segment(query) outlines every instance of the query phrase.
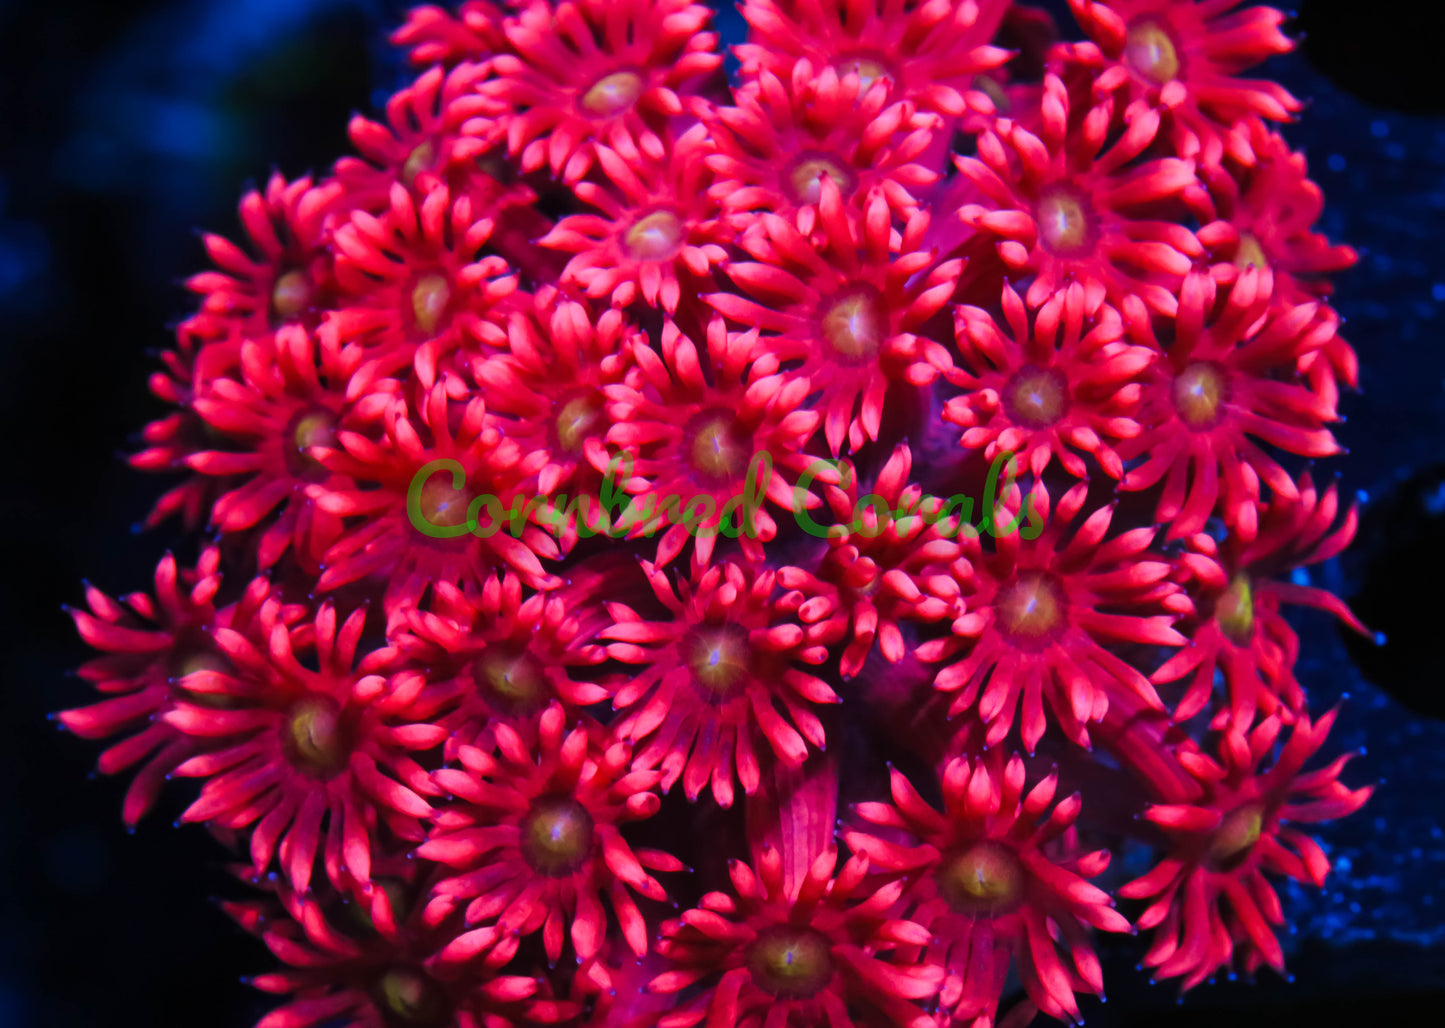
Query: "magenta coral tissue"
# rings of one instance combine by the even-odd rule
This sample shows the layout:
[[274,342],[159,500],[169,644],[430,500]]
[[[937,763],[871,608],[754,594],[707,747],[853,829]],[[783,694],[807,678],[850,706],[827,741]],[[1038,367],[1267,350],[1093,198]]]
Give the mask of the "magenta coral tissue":
[[1338,710],[1313,710],[1285,607],[1309,604],[1368,634],[1342,601],[1292,574],[1344,550],[1357,521],[1309,466],[1339,451],[1337,400],[1358,369],[1329,301],[1330,279],[1356,256],[1313,230],[1322,195],[1278,131],[1303,105],[1250,68],[1293,47],[1279,11],[1222,0],[1070,0],[1076,31],[1006,0],[745,0],[746,38],[727,67],[711,8],[684,0],[473,1],[415,8],[393,38],[417,72],[377,119],[351,122],[356,153],[319,178],[274,179],[240,201],[243,241],[203,237],[215,267],[186,283],[201,298],[151,382],[170,413],[146,428],[134,466],[179,475],[152,514],[211,532],[197,558],[160,560],[152,590],[113,598],[93,586],[70,616],[95,655],[79,671],[98,697],[58,718],[75,735],[105,742],[99,770],[131,779],[121,816],[135,826],[167,789],[227,847],[247,897],[223,906],[277,961],[253,983],[278,1002],[259,1027],[1020,1028],[1039,1016],[1074,1022],[1105,988],[1102,952],[1123,953],[1187,991],[1219,972],[1284,971],[1282,884],[1324,885],[1332,867],[1309,825],[1353,813],[1370,798],[1329,743]]

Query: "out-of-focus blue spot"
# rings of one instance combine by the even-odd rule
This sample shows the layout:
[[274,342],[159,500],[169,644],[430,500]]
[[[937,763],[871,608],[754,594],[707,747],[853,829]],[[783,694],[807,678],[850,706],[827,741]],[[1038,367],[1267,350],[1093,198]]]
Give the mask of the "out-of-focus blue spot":
[[1374,137],[1379,138],[1385,138],[1389,133],[1389,125],[1384,119],[1377,119],[1371,123],[1371,132]]
[[50,262],[50,246],[48,237],[38,225],[28,222],[0,222],[0,296],[8,297],[18,292],[46,272]]
[[180,157],[199,158],[216,151],[223,143],[226,135],[223,120],[203,104],[178,98],[136,97],[135,103],[144,108],[144,115],[136,120],[136,124],[143,126],[154,149],[162,153]]
[[1333,154],[1328,157],[1326,164],[1330,170],[1336,172],[1343,172],[1346,167],[1346,160],[1342,154]]

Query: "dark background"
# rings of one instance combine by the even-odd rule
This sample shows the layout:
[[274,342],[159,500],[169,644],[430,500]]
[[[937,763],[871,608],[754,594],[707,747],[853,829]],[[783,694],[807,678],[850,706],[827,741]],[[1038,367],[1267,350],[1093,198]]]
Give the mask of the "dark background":
[[[132,531],[162,487],[121,463],[141,425],[163,413],[144,385],[171,326],[190,309],[179,280],[205,265],[196,227],[236,235],[235,203],[243,186],[278,168],[289,176],[326,168],[347,146],[343,127],[353,110],[371,110],[404,80],[405,69],[383,41],[405,6],[385,0],[200,0],[0,2],[0,576],[0,1026],[251,1025],[272,1003],[239,981],[272,965],[264,948],[235,930],[208,897],[232,892],[217,845],[199,828],[170,828],[182,805],[174,794],[129,838],[118,820],[123,781],[88,780],[97,747],[57,733],[45,714],[87,701],[86,689],[66,673],[87,655],[59,606],[80,601],[82,576],[113,594],[147,587],[155,562],[169,546],[188,559],[195,545],[170,526],[143,535]],[[1440,650],[1445,554],[1445,109],[1439,25],[1422,23],[1412,3],[1304,3],[1294,27],[1307,33],[1302,49],[1265,69],[1312,105],[1285,135],[1304,152],[1329,201],[1322,231],[1363,251],[1361,265],[1340,279],[1337,303],[1362,362],[1362,393],[1343,402],[1350,421],[1337,432],[1352,453],[1332,463],[1346,495],[1360,493],[1366,515],[1357,547],[1311,577],[1347,596],[1389,642],[1379,649],[1347,642],[1323,616],[1297,619],[1305,643],[1299,672],[1318,710],[1350,693],[1333,745],[1369,747],[1347,777],[1383,783],[1366,811],[1321,833],[1338,870],[1325,891],[1283,890],[1297,933],[1285,941],[1296,980],[1202,986],[1176,1007],[1175,990],[1132,971],[1143,943],[1116,947],[1108,958],[1109,1005],[1085,1002],[1091,1024],[1353,1024],[1374,1018],[1439,1017],[1445,997],[1444,680]]]

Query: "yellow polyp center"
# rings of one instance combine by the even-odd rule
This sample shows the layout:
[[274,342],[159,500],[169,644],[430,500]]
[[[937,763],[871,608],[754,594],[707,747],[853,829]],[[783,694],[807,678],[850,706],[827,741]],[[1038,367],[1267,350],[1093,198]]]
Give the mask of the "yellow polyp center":
[[400,174],[401,180],[406,186],[411,186],[420,172],[430,169],[437,155],[437,149],[434,141],[428,140],[421,143],[414,148],[403,165]]
[[280,275],[273,286],[272,295],[272,308],[276,317],[282,320],[289,320],[298,316],[311,306],[312,292],[309,278],[305,272],[298,270],[291,270]]
[[289,429],[292,447],[286,455],[288,464],[293,472],[300,476],[326,475],[326,469],[310,452],[311,447],[334,448],[338,445],[336,418],[328,411],[322,410],[302,411],[295,417]]
[[798,204],[816,204],[820,197],[822,180],[825,175],[831,179],[845,198],[851,193],[854,187],[854,178],[847,166],[833,156],[819,153],[803,153],[796,158],[783,176],[784,183],[792,194],[791,199]]
[[996,598],[995,609],[999,626],[1015,644],[1037,642],[1050,638],[1063,624],[1066,605],[1058,583],[1049,575],[1033,573],[1024,575],[1003,587]]
[[1235,809],[1226,815],[1210,841],[1208,853],[1209,862],[1215,871],[1227,872],[1237,868],[1247,858],[1262,835],[1264,820],[1264,810],[1257,805],[1249,804]]
[[587,438],[599,434],[605,423],[605,409],[601,395],[593,391],[562,402],[555,415],[555,428],[558,445],[561,449],[574,454],[581,453]]
[[579,101],[579,107],[587,115],[598,118],[614,117],[631,108],[643,93],[644,83],[643,77],[634,71],[622,70],[604,76],[587,89]]
[[645,261],[662,261],[674,256],[681,249],[684,238],[685,224],[676,212],[668,209],[659,209],[646,214],[635,221],[624,233],[623,241],[628,251],[635,259]]
[[833,976],[834,968],[830,941],[817,930],[779,925],[761,931],[747,948],[744,959],[755,985],[766,993],[781,999],[802,999],[814,995],[826,985]]
[[1044,194],[1036,205],[1035,217],[1042,244],[1049,252],[1057,256],[1073,256],[1088,250],[1091,245],[1090,212],[1087,200],[1070,190],[1057,188]]
[[291,710],[286,718],[284,743],[293,763],[307,773],[323,777],[336,773],[347,764],[349,752],[339,705],[328,697],[312,696],[299,701]]
[[701,627],[693,631],[682,643],[682,658],[706,696],[720,698],[732,694],[748,677],[752,651],[746,632],[738,626],[725,625],[716,627]]
[[750,440],[740,429],[733,412],[725,410],[709,410],[695,415],[683,432],[688,457],[694,470],[705,482],[718,483],[741,478],[752,455]]
[[981,840],[958,853],[944,857],[936,873],[936,883],[941,894],[957,912],[974,917],[990,917],[1008,912],[1017,904],[1023,893],[1026,873],[1013,849],[995,840]]
[[473,673],[481,692],[494,705],[510,713],[519,713],[540,708],[550,694],[544,667],[535,655],[504,645],[490,646],[473,663]]
[[1253,234],[1247,232],[1241,234],[1236,254],[1233,264],[1242,271],[1251,267],[1262,269],[1268,268],[1268,261],[1260,242]]
[[1012,421],[1021,426],[1031,428],[1045,428],[1056,424],[1066,412],[1069,397],[1067,379],[1057,370],[1025,366],[1015,374],[1003,390],[1003,399],[1006,411]]
[[583,865],[591,852],[594,840],[594,822],[586,807],[569,796],[541,797],[533,803],[520,825],[522,854],[532,868],[540,874],[555,877],[568,875]]
[[1215,617],[1224,635],[1237,646],[1247,645],[1252,638],[1254,621],[1254,605],[1250,580],[1245,574],[1237,574],[1226,590],[1218,599],[1215,606]]
[[[235,673],[234,665],[222,654],[214,651],[184,647],[173,653],[168,665],[169,677],[178,683],[186,676],[198,671],[214,671],[226,674]],[[176,688],[183,696],[186,702],[209,709],[238,709],[242,704],[242,698],[230,695],[193,690],[177,683]],[[198,641],[195,645],[203,645]]]
[[1210,362],[1197,362],[1187,366],[1175,379],[1173,386],[1173,401],[1181,419],[1187,427],[1196,430],[1208,429],[1218,423],[1223,414],[1224,404],[1228,396],[1227,380],[1222,369]]
[[421,972],[407,968],[395,968],[386,972],[380,980],[378,989],[386,1014],[409,1024],[428,1022],[438,1017],[443,1005],[443,998],[437,985]]
[[413,312],[418,329],[426,335],[433,335],[445,312],[451,297],[450,285],[446,277],[439,273],[429,273],[421,277],[413,287],[411,296]]
[[1011,108],[1011,103],[1001,84],[991,76],[984,75],[975,79],[972,85],[991,99],[999,113],[1005,113]]
[[429,525],[441,527],[455,527],[467,524],[467,510],[472,498],[471,493],[465,489],[458,490],[452,487],[452,475],[443,473],[431,475],[422,486],[419,497],[420,512]]
[[888,322],[881,299],[875,290],[860,289],[844,293],[824,305],[818,331],[834,354],[846,364],[859,364],[874,359],[888,337]]
[[877,80],[891,77],[888,66],[876,57],[864,55],[856,55],[842,58],[836,62],[835,66],[840,78],[854,72],[860,77],[860,93],[866,93]]
[[1127,33],[1124,51],[1125,62],[1137,73],[1154,84],[1161,85],[1177,77],[1180,69],[1180,62],[1175,44],[1166,30],[1155,22],[1143,21],[1130,27]]

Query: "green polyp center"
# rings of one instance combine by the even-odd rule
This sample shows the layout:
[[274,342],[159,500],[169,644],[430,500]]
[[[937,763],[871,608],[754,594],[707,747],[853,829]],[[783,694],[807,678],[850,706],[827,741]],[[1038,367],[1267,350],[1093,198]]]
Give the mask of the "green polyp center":
[[305,272],[298,270],[291,270],[280,275],[274,284],[272,292],[272,308],[276,317],[282,320],[292,320],[311,306],[312,292],[309,278]]
[[294,419],[289,429],[292,448],[287,454],[287,461],[294,473],[300,475],[324,475],[327,469],[309,452],[312,447],[335,449],[338,443],[336,418],[327,410],[311,410],[299,413]]
[[684,438],[688,458],[694,471],[706,482],[717,483],[735,480],[742,477],[752,455],[751,440],[741,429],[733,412],[728,410],[715,409],[701,412],[693,417],[684,431]]
[[841,58],[836,62],[835,67],[841,78],[853,72],[859,76],[860,84],[860,93],[866,93],[877,80],[891,77],[888,66],[877,57],[868,55],[855,55]]
[[350,747],[342,721],[341,707],[331,698],[323,696],[308,696],[293,706],[286,717],[284,741],[292,761],[298,768],[312,775],[323,777],[334,774],[346,766],[350,753]]
[[1197,362],[1187,366],[1176,378],[1173,385],[1173,401],[1181,419],[1187,427],[1196,430],[1211,428],[1221,419],[1228,394],[1227,382],[1223,370],[1211,362]]
[[[379,887],[384,891],[390,903],[393,919],[399,923],[407,918],[412,906],[412,895],[405,883],[394,878],[373,878],[372,885]],[[345,909],[349,915],[353,926],[365,935],[375,935],[378,930],[370,912],[370,901],[355,901],[346,904]]]
[[605,409],[602,396],[594,390],[584,394],[575,396],[561,403],[555,416],[555,428],[558,443],[561,449],[573,454],[581,454],[586,439],[600,433],[605,421]]
[[1019,902],[1024,888],[1026,873],[1014,850],[1002,843],[992,840],[982,840],[955,854],[944,857],[936,874],[936,881],[941,894],[957,912],[976,917],[991,917],[1008,912]]
[[402,167],[400,174],[401,181],[407,186],[411,186],[420,172],[427,170],[431,167],[437,155],[437,149],[434,141],[428,140],[417,145],[411,152]]
[[635,259],[645,261],[662,261],[674,256],[681,249],[684,238],[685,225],[677,213],[668,209],[658,209],[644,215],[636,220],[625,232],[623,241],[629,252]]
[[1235,646],[1245,646],[1252,640],[1254,621],[1254,604],[1250,579],[1242,573],[1236,575],[1226,590],[1216,602],[1215,615],[1222,632]]
[[1135,72],[1156,85],[1161,85],[1177,77],[1180,67],[1178,52],[1171,37],[1163,27],[1152,21],[1142,21],[1128,28],[1124,51],[1124,60]]
[[570,874],[583,865],[591,852],[594,840],[594,822],[586,807],[568,795],[537,798],[522,820],[520,827],[522,854],[532,868],[542,875],[558,877]]
[[1039,642],[1049,638],[1061,628],[1064,620],[1066,605],[1060,586],[1052,576],[1040,573],[1027,573],[1000,589],[994,605],[999,627],[1016,644]]
[[1068,384],[1064,376],[1055,369],[1045,369],[1030,365],[1020,369],[1003,388],[1003,402],[1010,419],[1020,426],[1031,428],[1045,428],[1056,424],[1066,411],[1068,402]]
[[580,109],[589,116],[600,118],[614,117],[633,107],[643,92],[644,81],[641,75],[634,71],[624,70],[611,73],[601,78],[585,91],[579,102]]
[[440,990],[434,982],[421,972],[408,968],[393,968],[385,973],[380,980],[378,989],[386,1017],[408,1024],[428,1023],[437,1019],[442,1012],[444,1000]]
[[422,516],[429,525],[440,527],[456,527],[467,524],[467,510],[472,498],[471,493],[464,488],[459,490],[452,487],[452,474],[443,472],[431,475],[422,486],[419,496],[419,505]]
[[1241,270],[1251,267],[1262,269],[1268,268],[1268,261],[1260,242],[1253,234],[1246,232],[1241,234],[1236,254],[1233,264]]
[[540,709],[549,694],[545,670],[539,659],[530,653],[504,644],[489,647],[474,661],[473,672],[479,687],[486,698],[494,705],[511,714]]
[[858,364],[870,361],[878,354],[888,336],[888,322],[881,299],[876,290],[869,288],[858,288],[846,292],[828,302],[824,307],[820,319],[819,332],[834,354],[845,363]]
[[1226,872],[1234,870],[1247,858],[1262,835],[1264,820],[1264,810],[1259,806],[1252,803],[1237,808],[1226,815],[1210,841],[1208,853],[1209,862],[1215,871]]
[[845,198],[850,194],[854,186],[854,177],[845,164],[831,155],[819,153],[803,153],[794,160],[783,176],[784,183],[791,191],[793,201],[798,204],[816,204],[820,197],[822,179],[825,175],[831,179]]
[[729,696],[747,679],[751,662],[752,652],[746,631],[735,624],[712,627],[698,627],[682,643],[682,656],[694,679],[706,695],[719,698]]
[[433,335],[445,312],[451,297],[451,289],[447,277],[440,273],[433,272],[420,277],[412,288],[411,298],[414,317],[419,330],[426,335]]
[[834,972],[831,944],[827,938],[814,929],[779,925],[761,931],[745,951],[745,961],[755,985],[766,993],[781,999],[801,999],[817,994],[830,980]]
[[1056,187],[1042,195],[1036,206],[1035,218],[1043,247],[1056,256],[1073,256],[1087,251],[1092,246],[1090,207],[1085,197],[1068,188]]

